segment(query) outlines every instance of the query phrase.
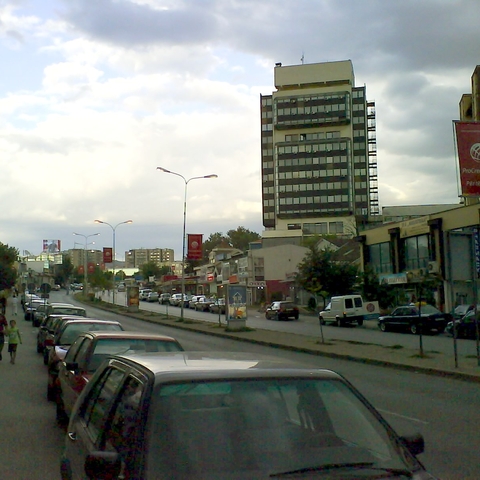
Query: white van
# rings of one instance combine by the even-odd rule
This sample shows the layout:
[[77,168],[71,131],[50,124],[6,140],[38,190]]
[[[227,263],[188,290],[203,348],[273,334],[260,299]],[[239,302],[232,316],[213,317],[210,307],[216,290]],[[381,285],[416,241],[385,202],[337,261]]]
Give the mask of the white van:
[[345,326],[349,324],[355,324],[359,326],[363,325],[364,320],[378,318],[379,312],[378,302],[364,302],[361,295],[345,295],[332,297],[330,302],[325,309],[319,313],[319,320],[322,325],[329,323],[333,323],[338,326]]

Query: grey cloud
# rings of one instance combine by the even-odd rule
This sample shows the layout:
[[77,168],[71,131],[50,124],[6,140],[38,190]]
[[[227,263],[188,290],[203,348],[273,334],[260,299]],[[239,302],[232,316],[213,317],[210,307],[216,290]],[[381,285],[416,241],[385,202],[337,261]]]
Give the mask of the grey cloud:
[[135,4],[128,1],[119,2],[111,0],[67,0],[64,18],[75,28],[82,31],[90,36],[127,47],[132,47],[156,43],[161,44],[185,44],[203,42],[215,35],[217,29],[215,17],[208,7],[209,2],[187,2],[177,1],[177,9],[155,10],[146,5]]

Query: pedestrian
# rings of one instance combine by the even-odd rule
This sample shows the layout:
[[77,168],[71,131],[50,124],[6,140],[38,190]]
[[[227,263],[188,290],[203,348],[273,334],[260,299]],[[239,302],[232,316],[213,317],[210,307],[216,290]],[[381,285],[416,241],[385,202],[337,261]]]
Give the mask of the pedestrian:
[[16,315],[15,316],[18,314],[18,297],[15,293],[12,298],[12,315]]
[[8,327],[8,323],[4,315],[0,313],[0,362],[2,359],[2,352],[4,347],[5,339],[6,328]]
[[5,297],[1,297],[0,300],[0,310],[3,315],[7,314],[6,313],[6,303],[7,305],[6,299]]
[[10,361],[11,364],[15,364],[16,355],[18,343],[22,343],[21,335],[19,330],[16,326],[16,320],[10,320],[10,327],[6,329],[8,336],[8,352],[9,350],[11,360]]

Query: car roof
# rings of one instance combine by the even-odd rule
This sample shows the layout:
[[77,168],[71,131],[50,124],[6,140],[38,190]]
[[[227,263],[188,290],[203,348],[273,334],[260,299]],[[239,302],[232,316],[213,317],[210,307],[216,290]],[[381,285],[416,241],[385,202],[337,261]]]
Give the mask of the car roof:
[[156,382],[161,382],[195,380],[206,380],[242,378],[285,378],[295,376],[301,376],[331,379],[340,379],[345,382],[342,376],[330,370],[310,368],[291,362],[280,360],[276,357],[267,356],[238,352],[175,352],[165,353],[140,353],[133,355],[115,355],[111,357],[110,363],[121,362],[136,366],[141,369],[145,369],[155,376]]
[[178,341],[174,338],[166,335],[135,331],[89,331],[81,334],[81,336],[89,336],[100,339],[105,338],[114,339],[118,338],[137,339],[168,341],[176,342]]
[[101,324],[118,325],[122,325],[117,321],[109,320],[93,319],[79,316],[78,318],[72,318],[72,319],[65,322],[65,325],[73,323],[78,324],[78,323],[93,324]]

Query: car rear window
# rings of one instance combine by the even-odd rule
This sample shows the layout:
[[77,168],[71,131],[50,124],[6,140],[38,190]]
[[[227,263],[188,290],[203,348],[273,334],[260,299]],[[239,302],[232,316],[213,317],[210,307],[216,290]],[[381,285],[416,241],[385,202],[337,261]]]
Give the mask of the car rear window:
[[51,314],[60,315],[67,315],[86,316],[86,310],[82,308],[74,307],[53,307],[49,310]]
[[60,334],[58,338],[57,343],[61,345],[71,345],[81,333],[88,331],[122,331],[123,329],[120,324],[105,324],[91,323],[75,322],[65,326],[64,330]]

